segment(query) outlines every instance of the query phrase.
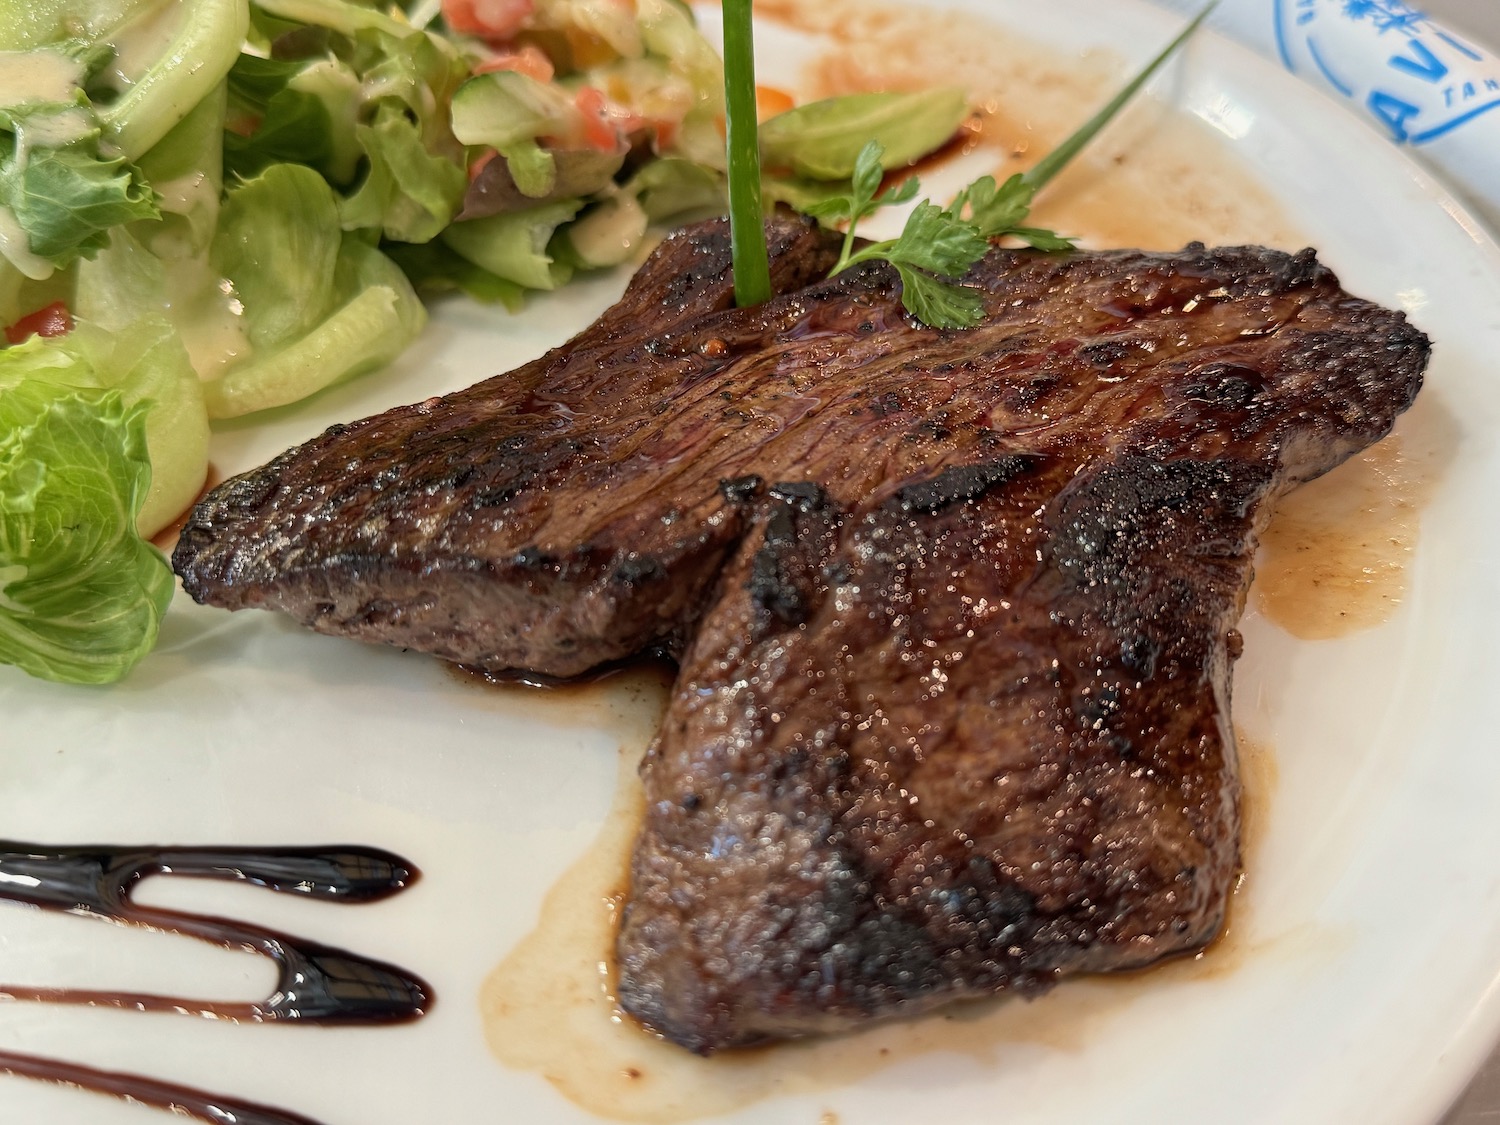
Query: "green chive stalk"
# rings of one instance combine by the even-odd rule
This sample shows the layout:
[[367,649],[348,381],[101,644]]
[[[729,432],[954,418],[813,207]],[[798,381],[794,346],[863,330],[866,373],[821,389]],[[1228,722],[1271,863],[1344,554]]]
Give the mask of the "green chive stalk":
[[728,184],[733,269],[736,305],[743,307],[762,303],[772,296],[764,228],[752,34],[751,0],[722,0],[723,22]]
[[1023,179],[1031,187],[1038,190],[1058,174],[1133,97],[1197,29],[1217,5],[1218,0],[1212,0],[1150,63],[1109,102],[1082,126],[1042,160],[1025,173]]

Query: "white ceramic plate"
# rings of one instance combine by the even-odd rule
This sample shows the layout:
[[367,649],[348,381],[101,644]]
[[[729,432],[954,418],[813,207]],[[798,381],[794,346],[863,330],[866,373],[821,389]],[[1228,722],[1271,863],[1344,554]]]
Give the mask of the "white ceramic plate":
[[[1164,973],[1119,987],[1072,983],[1020,1011],[1037,1033],[891,1060],[856,1081],[754,1103],[724,1120],[752,1123],[1155,1121],[1416,1123],[1434,1120],[1488,1051],[1500,1021],[1500,815],[1500,737],[1493,719],[1500,598],[1500,531],[1494,518],[1500,424],[1500,253],[1438,186],[1361,124],[1242,49],[1205,37],[1167,88],[1184,110],[1219,124],[1353,291],[1407,309],[1438,343],[1425,394],[1458,435],[1445,479],[1425,510],[1409,599],[1385,626],[1332,642],[1300,642],[1252,616],[1235,686],[1239,723],[1275,749],[1278,777],[1235,915],[1234,952],[1210,971]],[[439,1002],[428,1018],[404,1027],[353,1030],[217,1024],[180,1016],[0,1003],[0,1046],[165,1078],[297,1110],[326,1122],[593,1121],[537,1075],[506,1069],[486,1051],[477,1001],[484,976],[534,924],[545,892],[592,838],[611,800],[622,714],[533,702],[463,684],[428,659],[314,636],[267,615],[206,611],[178,598],[157,651],[125,684],[105,691],[55,687],[0,669],[0,835],[45,843],[372,843],[408,856],[425,872],[416,888],[376,906],[343,909],[235,887],[146,885],[142,897],[255,919],[408,966],[434,984]],[[221,471],[238,471],[337,421],[456,387],[531,358],[583,326],[618,295],[623,275],[587,281],[515,318],[456,303],[443,307],[428,338],[397,366],[264,425],[222,433],[214,456]],[[80,919],[0,909],[0,981],[138,988],[219,998],[264,996],[273,974],[259,959]],[[1170,35],[1173,20],[1132,0],[972,1],[969,7],[1067,50],[1104,45],[1141,60]],[[0,1080],[0,1118],[9,1123],[150,1122],[150,1111],[14,1078]]]

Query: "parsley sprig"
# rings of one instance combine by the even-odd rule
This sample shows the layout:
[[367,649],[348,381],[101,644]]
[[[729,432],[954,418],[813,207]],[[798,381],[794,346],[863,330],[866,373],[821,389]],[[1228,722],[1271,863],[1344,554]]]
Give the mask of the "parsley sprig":
[[859,153],[848,193],[834,195],[806,207],[807,213],[825,224],[847,223],[841,254],[829,277],[867,260],[885,260],[899,272],[903,287],[902,304],[918,321],[935,328],[970,328],[983,318],[983,301],[981,291],[962,284],[961,278],[988,252],[992,240],[1010,236],[1044,252],[1071,250],[1076,240],[1045,229],[1025,225],[1036,193],[1066,166],[1192,34],[1215,6],[1216,0],[1203,9],[1176,38],[1099,111],[1028,172],[1013,175],[1002,184],[985,175],[964,188],[946,208],[923,199],[911,211],[899,237],[856,247],[856,229],[861,221],[882,208],[911,202],[921,189],[915,176],[882,192],[884,150],[877,141],[868,142]]
[[911,202],[921,188],[914,176],[881,193],[883,147],[872,140],[859,153],[849,194],[830,197],[808,207],[808,213],[826,224],[848,223],[841,254],[830,277],[864,261],[885,260],[897,269],[903,284],[903,304],[919,320],[932,327],[965,328],[978,324],[984,310],[979,292],[956,282],[989,250],[990,240],[1011,234],[1042,250],[1067,250],[1074,241],[1047,230],[1022,226],[1036,190],[1018,173],[1000,186],[988,175],[967,186],[946,209],[924,199],[911,212],[899,237],[855,248],[858,223],[881,208]]

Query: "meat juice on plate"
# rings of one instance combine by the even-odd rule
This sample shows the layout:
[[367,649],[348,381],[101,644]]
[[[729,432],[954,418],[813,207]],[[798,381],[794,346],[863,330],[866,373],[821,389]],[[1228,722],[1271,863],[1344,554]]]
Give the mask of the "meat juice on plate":
[[1409,565],[1417,544],[1421,511],[1440,481],[1453,450],[1454,422],[1435,397],[1421,396],[1389,437],[1331,472],[1284,497],[1262,539],[1252,606],[1290,633],[1304,640],[1331,639],[1383,623],[1400,604],[1406,591]]

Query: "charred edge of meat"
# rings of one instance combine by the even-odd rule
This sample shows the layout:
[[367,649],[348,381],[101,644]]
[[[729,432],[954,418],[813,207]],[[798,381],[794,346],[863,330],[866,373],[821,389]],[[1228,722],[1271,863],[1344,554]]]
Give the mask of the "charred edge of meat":
[[821,568],[843,514],[820,486],[806,482],[781,482],[772,486],[762,508],[763,536],[760,546],[753,556],[747,585],[751,600],[760,612],[762,629],[756,631],[767,632],[773,625],[796,626],[808,618],[821,585]]
[[954,466],[945,469],[932,479],[903,487],[895,495],[900,508],[905,513],[933,514],[951,505],[977,498],[993,487],[1006,484],[1035,469],[1040,464],[1040,458],[1030,455],[1010,455],[997,460],[970,465]]
[[729,479],[724,479],[719,482],[719,490],[724,499],[731,504],[739,506],[747,504],[760,495],[764,486],[764,480],[758,475],[751,474],[745,476]]

